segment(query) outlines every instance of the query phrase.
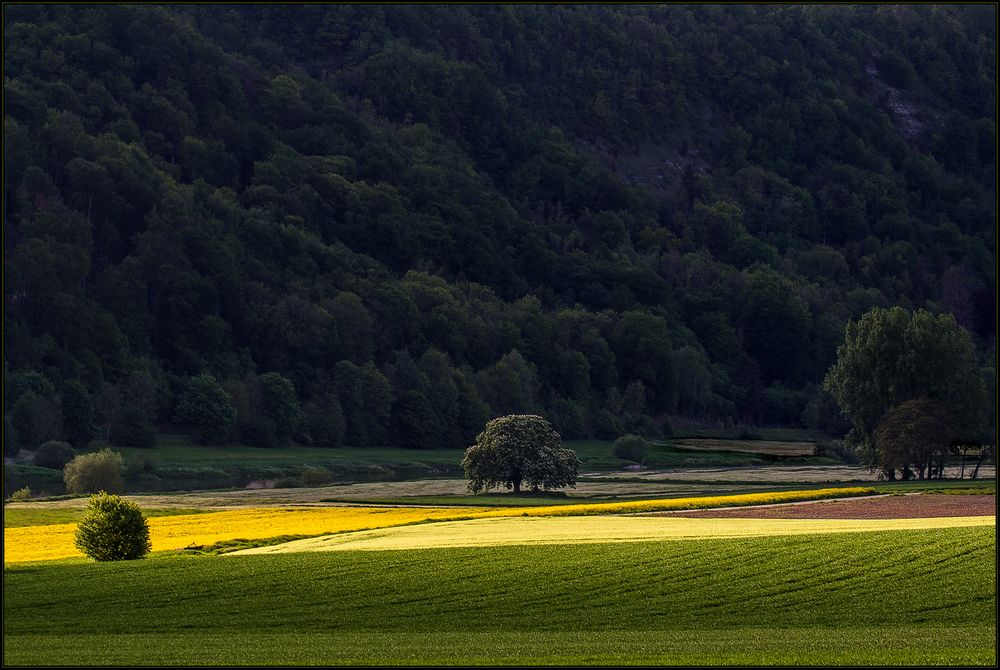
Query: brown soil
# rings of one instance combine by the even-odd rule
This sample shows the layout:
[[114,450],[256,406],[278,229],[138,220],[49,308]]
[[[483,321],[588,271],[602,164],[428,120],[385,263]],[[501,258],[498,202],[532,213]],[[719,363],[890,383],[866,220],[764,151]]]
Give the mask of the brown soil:
[[800,519],[882,519],[966,516],[988,516],[996,514],[996,497],[992,495],[950,495],[920,494],[916,495],[898,495],[847,500],[823,501],[795,504],[677,512],[673,515],[696,518],[777,518]]

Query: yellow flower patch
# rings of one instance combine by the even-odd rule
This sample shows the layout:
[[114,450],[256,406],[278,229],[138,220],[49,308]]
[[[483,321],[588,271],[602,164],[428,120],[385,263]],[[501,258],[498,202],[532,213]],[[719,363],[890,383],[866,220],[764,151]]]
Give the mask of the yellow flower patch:
[[784,503],[831,498],[850,497],[876,493],[872,487],[848,487],[734,495],[678,498],[609,503],[600,503],[519,508],[514,510],[508,508],[482,513],[476,517],[537,516],[574,516],[598,514],[620,514],[692,509]]
[[241,550],[225,555],[268,554],[333,551],[375,551],[465,547],[586,544],[741,538],[787,535],[819,534],[995,526],[994,516],[890,519],[777,519],[653,517],[633,516],[580,516],[568,517],[492,518],[438,523],[304,539],[277,545]]
[[[482,512],[482,508],[387,508],[365,507],[328,507],[324,508],[250,508],[211,513],[148,518],[153,551],[179,549],[193,545],[209,545],[223,540],[268,538],[284,535],[318,535],[365,529],[381,528],[437,519],[463,517]],[[4,563],[48,560],[83,556],[74,545],[75,524],[52,525],[4,528]]]

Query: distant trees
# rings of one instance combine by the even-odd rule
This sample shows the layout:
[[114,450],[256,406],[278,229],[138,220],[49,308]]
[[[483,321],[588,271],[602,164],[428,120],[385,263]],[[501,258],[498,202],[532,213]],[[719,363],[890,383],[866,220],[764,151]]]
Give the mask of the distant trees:
[[[928,411],[928,439],[943,439],[948,426],[952,437],[981,437],[987,429],[985,389],[969,333],[957,325],[952,315],[934,315],[924,310],[913,312],[896,307],[888,309],[874,308],[857,321],[848,323],[843,344],[838,347],[838,358],[824,380],[824,388],[835,400],[852,425],[846,441],[858,451],[864,463],[894,479],[896,468],[910,464],[926,468],[932,457],[926,453],[929,443],[903,448],[900,442],[916,435],[906,428],[906,423],[916,421],[921,411]],[[881,425],[880,438],[875,438]]]
[[63,433],[66,439],[73,447],[80,448],[86,447],[99,431],[96,424],[94,404],[90,393],[84,384],[77,380],[72,380],[63,385],[61,400],[63,421]]
[[221,444],[229,439],[236,420],[236,412],[230,395],[210,374],[205,373],[188,379],[179,397],[174,416],[174,420],[180,425],[193,429],[201,441],[211,444]]
[[[82,448],[94,432],[115,445],[151,446],[158,428],[174,423],[202,439],[274,446],[296,440],[321,445],[467,446],[491,416],[544,413],[567,439],[663,431],[668,413],[699,421],[797,423],[842,430],[813,389],[831,365],[843,325],[879,305],[950,311],[984,351],[994,337],[996,125],[992,8],[817,9],[805,19],[796,7],[753,5],[722,12],[697,7],[597,8],[538,7],[514,14],[489,8],[440,7],[400,19],[371,8],[318,7],[291,23],[249,6],[232,10],[235,32],[196,8],[100,6],[43,12],[15,6],[5,13],[5,238],[5,438],[6,454],[58,439]],[[204,372],[220,382],[236,412],[235,426],[217,388],[197,402],[188,381]],[[884,412],[912,397],[909,393],[875,401],[878,413],[861,421],[869,439]],[[444,24],[467,36],[441,48]]]
[[470,492],[477,493],[500,485],[519,494],[523,482],[534,490],[541,488],[546,490],[575,485],[580,461],[572,450],[560,448],[560,437],[542,417],[534,415],[510,415],[491,420],[476,439],[476,444],[467,449],[462,462]]

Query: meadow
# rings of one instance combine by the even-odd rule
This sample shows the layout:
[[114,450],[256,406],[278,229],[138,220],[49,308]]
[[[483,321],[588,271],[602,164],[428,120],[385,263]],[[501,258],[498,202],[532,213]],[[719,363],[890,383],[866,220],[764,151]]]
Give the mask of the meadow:
[[4,567],[4,665],[49,664],[522,664],[600,664],[995,665],[995,528],[987,527],[621,543],[326,552],[224,557],[157,556],[144,561],[110,564],[59,561]]

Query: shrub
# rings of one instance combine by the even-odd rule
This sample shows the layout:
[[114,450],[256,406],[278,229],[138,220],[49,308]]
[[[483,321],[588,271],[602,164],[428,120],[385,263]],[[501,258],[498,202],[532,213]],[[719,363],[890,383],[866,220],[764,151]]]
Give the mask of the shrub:
[[650,448],[648,442],[638,435],[632,434],[628,434],[617,439],[613,445],[613,453],[620,458],[642,464],[646,462]]
[[328,483],[332,480],[332,476],[329,470],[323,467],[307,466],[303,470],[300,476],[302,484],[307,487],[313,487],[322,485]]
[[79,455],[64,466],[64,480],[68,493],[91,493],[99,491],[121,492],[125,486],[122,475],[123,461],[120,454],[105,447],[101,452]]
[[33,459],[33,464],[39,467],[43,467],[60,470],[64,468],[66,464],[73,460],[75,453],[71,445],[66,442],[50,440],[46,442],[39,447]]
[[75,536],[75,545],[86,555],[98,561],[132,560],[143,558],[151,549],[148,524],[137,504],[124,498],[102,491],[91,497],[87,511],[78,526]]
[[30,501],[31,497],[30,487],[26,486],[13,492],[6,501],[11,502],[23,502]]

